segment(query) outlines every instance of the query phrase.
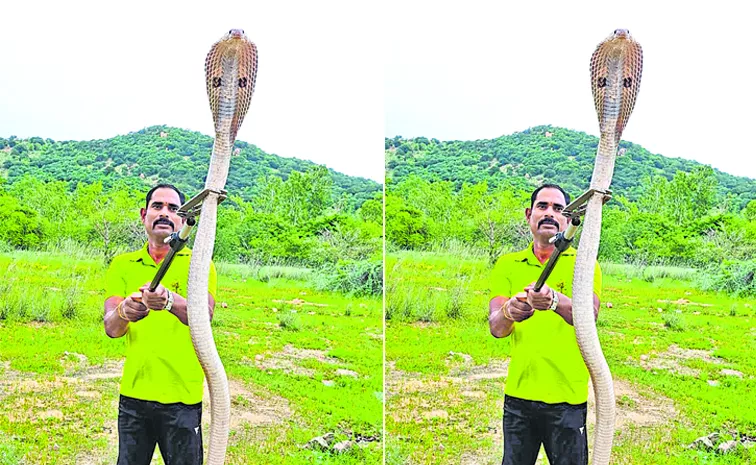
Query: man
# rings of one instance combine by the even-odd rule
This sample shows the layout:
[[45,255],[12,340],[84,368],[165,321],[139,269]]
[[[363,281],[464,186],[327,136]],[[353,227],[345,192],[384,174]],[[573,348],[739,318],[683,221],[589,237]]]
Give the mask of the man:
[[[546,183],[534,191],[531,197],[531,207],[524,210],[534,240],[525,250],[501,256],[492,271],[489,322],[491,334],[497,338],[510,337],[511,345],[509,370],[505,388],[504,417],[504,450],[503,465],[530,465],[535,463],[542,443],[551,465],[587,465],[588,457],[586,423],[589,374],[579,351],[573,326],[571,294],[576,251],[571,247],[561,254],[560,260],[539,292],[534,291],[535,284],[555,247],[548,240],[567,227],[569,219],[561,214],[570,199],[560,186]],[[598,317],[601,274],[597,263],[594,278],[594,317]]]
[[[119,442],[118,465],[149,465],[157,442],[166,465],[187,464],[201,464],[203,459],[201,419],[204,374],[192,345],[187,319],[186,294],[191,251],[187,248],[177,253],[161,284],[153,292],[149,292],[149,285],[170,248],[163,240],[183,225],[185,220],[176,213],[185,200],[183,194],[173,185],[161,184],[147,192],[145,207],[139,211],[148,239],[144,248],[115,257],[107,271],[104,322],[106,334],[113,339],[126,335],[126,360],[121,381],[118,424]],[[212,320],[215,303],[216,281],[215,266],[211,264],[208,292],[208,311]]]

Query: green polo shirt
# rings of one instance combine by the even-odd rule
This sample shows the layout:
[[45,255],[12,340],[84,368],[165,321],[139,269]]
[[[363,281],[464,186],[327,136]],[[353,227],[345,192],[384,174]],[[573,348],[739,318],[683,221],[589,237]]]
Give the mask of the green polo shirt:
[[[512,332],[509,337],[511,341],[510,361],[504,394],[515,397],[548,403],[559,403],[564,402],[577,405],[587,402],[589,374],[578,347],[574,328],[555,312],[536,310],[531,317],[521,322],[514,323]],[[502,296],[511,297],[520,292],[529,284],[537,281],[544,267],[535,256],[532,242],[525,250],[501,256],[494,267],[490,280],[491,297]],[[562,254],[546,283],[550,287],[571,298],[576,250],[570,247]],[[597,261],[594,276],[594,291],[600,298],[602,278],[600,268]]]
[[[197,404],[202,401],[204,373],[193,348],[189,328],[170,312],[152,310],[144,319],[128,324],[126,335],[126,357],[120,389],[122,395],[138,399],[163,403]],[[106,274],[106,298],[114,296],[126,297],[154,278],[159,266],[149,254],[146,245],[141,249],[114,257]],[[161,284],[173,292],[186,298],[191,249],[183,248],[175,257]],[[208,290],[212,296],[216,295],[216,270],[211,261]]]

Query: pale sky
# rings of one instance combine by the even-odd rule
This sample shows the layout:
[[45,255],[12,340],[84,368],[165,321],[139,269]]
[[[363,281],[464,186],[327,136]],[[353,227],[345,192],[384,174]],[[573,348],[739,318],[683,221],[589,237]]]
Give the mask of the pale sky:
[[0,137],[47,137],[57,140],[84,140],[108,138],[162,123],[215,136],[205,87],[204,60],[211,46],[231,28],[242,28],[259,49],[259,66],[255,93],[237,139],[256,145],[268,153],[311,160],[347,174],[383,181],[383,73],[380,22],[375,20],[378,5],[354,7],[357,2],[290,2],[218,1],[198,3],[153,1],[87,2],[73,0],[52,2],[3,2],[0,35]]
[[596,46],[617,28],[627,28],[644,49],[644,69],[637,103],[622,138],[665,156],[696,160],[732,174],[756,178],[756,150],[752,141],[756,119],[756,91],[753,84],[756,41],[753,13],[747,2],[709,1],[706,8],[690,7],[696,2],[680,2],[676,7],[659,1],[536,2],[457,2],[453,8],[433,2],[414,2],[397,9],[390,21],[394,34],[387,34],[385,84],[385,135],[460,140],[489,139],[518,132],[533,126],[548,124],[600,135],[590,88],[589,61]]

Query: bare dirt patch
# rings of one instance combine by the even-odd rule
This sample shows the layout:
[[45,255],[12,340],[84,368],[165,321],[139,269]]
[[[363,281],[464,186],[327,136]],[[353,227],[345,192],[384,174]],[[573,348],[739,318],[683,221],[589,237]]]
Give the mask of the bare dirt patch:
[[460,465],[494,465],[501,462],[501,456],[494,456],[492,455],[487,457],[481,454],[466,452],[460,456]]
[[264,354],[258,354],[253,362],[248,359],[244,361],[248,364],[252,364],[262,370],[281,370],[289,374],[304,376],[314,376],[315,370],[300,366],[301,362],[309,359],[313,359],[325,364],[338,364],[337,360],[327,356],[326,351],[310,349],[300,349],[288,344],[283,351],[279,352]]
[[422,329],[437,327],[441,324],[434,322],[417,321],[412,323],[411,322],[411,326]]
[[684,375],[697,377],[700,373],[700,370],[682,365],[681,362],[696,359],[713,364],[721,364],[725,363],[721,359],[714,357],[710,351],[695,349],[683,349],[672,343],[665,352],[648,354],[641,355],[640,366],[647,370],[663,370]]
[[124,360],[120,361],[109,361],[100,366],[89,367],[79,378],[83,381],[90,381],[114,379],[120,380],[123,370]]
[[[668,422],[677,415],[673,401],[658,394],[646,395],[628,382],[620,379],[613,380],[616,403],[616,417],[615,424],[617,430],[626,429],[628,425],[649,426],[660,425]],[[589,387],[588,406],[588,417],[587,422],[590,430],[595,426],[595,398],[592,383]]]
[[[413,421],[400,411],[406,408],[414,410],[414,415],[434,416],[438,409],[429,409],[423,400],[411,399],[414,394],[434,394],[453,386],[458,389],[459,402],[467,400],[484,401],[490,390],[485,384],[488,380],[499,379],[504,383],[507,376],[509,360],[493,361],[487,365],[463,365],[452,370],[451,376],[430,377],[389,369],[387,375],[387,391],[393,399],[389,408],[396,422]],[[640,390],[627,381],[615,378],[614,385],[616,404],[616,428],[623,431],[632,425],[645,427],[663,425],[677,416],[673,401],[650,391]],[[595,424],[595,401],[592,384],[589,384],[588,413],[588,425],[590,431]],[[490,431],[496,440],[501,441],[501,429],[499,411],[492,421]],[[489,459],[470,455],[465,463],[488,463]],[[688,356],[701,356],[703,351],[680,351],[674,348],[671,353],[682,353]],[[496,403],[501,405],[502,399]]]
[[8,394],[11,386],[18,380],[21,375],[22,374],[18,371],[11,369],[10,365],[10,361],[0,361],[0,399],[1,399]]
[[306,301],[302,299],[295,298],[288,301],[280,299],[275,299],[271,302],[280,303],[284,303],[297,306],[309,306],[322,307],[326,307],[329,305],[327,304],[315,303]]
[[476,385],[483,380],[502,379],[507,378],[509,360],[499,361],[493,361],[487,365],[474,365],[472,357],[466,354],[452,352],[449,356],[450,359],[458,358],[462,360],[462,364],[451,362],[450,376],[442,376],[432,379],[428,377],[393,369],[395,362],[388,362],[386,383],[388,396],[421,393],[432,393],[448,387],[452,384],[459,386],[460,391],[467,393],[464,397],[480,397],[477,393],[487,391],[482,387]]
[[502,361],[495,361],[485,365],[473,366],[466,369],[461,369],[456,372],[454,376],[449,379],[456,383],[475,383],[484,380],[500,379],[502,380],[506,379],[508,372],[509,359]]
[[382,329],[369,329],[362,333],[362,334],[373,339],[380,340],[384,338]]
[[693,302],[683,298],[681,298],[675,301],[661,299],[656,301],[660,303],[665,303],[677,305],[681,305],[688,306],[686,305],[705,307],[712,307],[715,305],[711,304]]
[[[262,395],[251,392],[242,382],[235,380],[229,380],[229,388],[231,401],[230,426],[231,431],[238,431],[246,425],[254,428],[259,427],[270,427],[280,425],[292,415],[287,399],[269,394]],[[203,400],[203,430],[209,432],[211,416],[209,390],[205,381],[205,390]]]

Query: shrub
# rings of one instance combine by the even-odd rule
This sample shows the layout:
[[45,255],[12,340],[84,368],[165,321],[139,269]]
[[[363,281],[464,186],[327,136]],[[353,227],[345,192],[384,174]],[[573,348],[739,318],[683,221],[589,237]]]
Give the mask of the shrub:
[[279,314],[279,325],[282,329],[295,332],[300,330],[300,323],[298,319],[295,314],[288,311],[284,311],[282,310]]
[[664,326],[674,331],[684,331],[685,327],[684,322],[681,317],[674,313],[665,313],[662,318],[664,321]]
[[383,260],[350,261],[341,261],[335,264],[325,264],[314,276],[315,286],[320,290],[336,291],[356,295],[382,295],[383,289]]
[[756,281],[753,279],[756,274],[756,260],[750,260],[746,261],[726,261],[720,265],[712,267],[700,273],[699,286],[702,289],[708,291],[720,291],[739,296],[752,296],[756,295]]

